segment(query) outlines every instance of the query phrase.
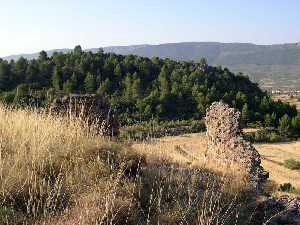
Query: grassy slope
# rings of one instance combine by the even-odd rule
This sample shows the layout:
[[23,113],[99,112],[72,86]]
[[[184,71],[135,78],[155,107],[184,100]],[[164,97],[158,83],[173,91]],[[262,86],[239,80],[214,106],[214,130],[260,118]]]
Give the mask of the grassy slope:
[[[27,224],[60,225],[126,224],[130,225],[143,224],[185,224],[206,225],[221,224],[225,225],[234,224],[245,224],[252,212],[249,208],[249,193],[244,181],[244,174],[236,174],[236,168],[220,167],[208,162],[203,161],[202,153],[205,148],[204,134],[196,134],[173,137],[165,137],[151,143],[120,143],[102,138],[96,135],[91,128],[87,128],[79,121],[70,119],[51,116],[45,113],[27,110],[11,110],[0,105],[0,224]],[[137,168],[142,173],[136,173]]]
[[[147,152],[131,148],[128,144],[108,140],[98,136],[94,133],[92,128],[88,128],[80,121],[52,116],[42,112],[27,110],[13,110],[0,106],[0,224],[58,224],[70,225],[77,224],[87,225],[98,224],[187,224],[213,224],[218,220],[226,224],[231,224],[244,201],[243,194],[247,188],[244,183],[243,176],[234,176],[230,173],[222,174],[201,164],[201,161],[195,158],[171,160],[170,155],[165,156],[156,152]],[[141,169],[142,173],[136,173],[136,169]],[[234,177],[236,182],[231,182]]]
[[[296,160],[300,161],[300,141],[295,142],[286,143],[266,144],[259,144],[255,145],[262,157],[262,164],[266,170],[270,172],[270,180],[274,181],[277,185],[285,183],[291,183],[295,188],[300,189],[300,182],[299,178],[300,174],[300,171],[293,171],[285,168],[283,164],[284,160],[292,158]],[[134,147],[136,149],[143,152],[147,152],[151,151],[153,155],[160,154],[171,159],[176,162],[191,161],[191,158],[195,158],[202,159],[205,148],[205,133],[198,133],[172,137],[164,137],[152,143],[143,143],[135,144]],[[187,152],[188,154],[185,155],[178,151],[176,146],[179,146]]]

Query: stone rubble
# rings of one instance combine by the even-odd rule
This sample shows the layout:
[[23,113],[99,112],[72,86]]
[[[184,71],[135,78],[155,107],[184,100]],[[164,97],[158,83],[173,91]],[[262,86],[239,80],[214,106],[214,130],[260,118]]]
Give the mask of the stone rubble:
[[244,140],[240,126],[240,112],[233,108],[230,108],[227,104],[220,102],[215,102],[208,108],[205,120],[207,128],[207,135],[208,141],[206,154],[206,158],[218,162],[216,163],[224,164],[229,166],[233,164],[239,165],[240,170],[246,172],[248,175],[248,182],[254,189],[258,193],[262,191],[262,187],[268,177],[268,173],[262,168],[260,155],[254,147],[248,142]]
[[233,163],[237,164],[242,170],[246,171],[248,175],[247,180],[257,193],[253,197],[261,198],[260,202],[256,204],[256,208],[253,214],[252,219],[249,223],[255,225],[259,224],[268,225],[300,225],[300,197],[293,198],[288,196],[274,197],[270,197],[264,192],[263,187],[268,178],[268,173],[262,168],[260,155],[256,149],[248,142],[243,139],[242,131],[240,127],[240,112],[224,103],[220,102],[215,102],[208,108],[205,120],[207,128],[207,137],[208,141],[206,153],[206,157],[207,159],[216,161],[216,163],[224,163],[229,166]]
[[258,204],[254,213],[252,219],[249,224],[254,224],[252,225],[260,224],[259,221],[264,221],[263,225],[300,225],[300,197],[293,198],[288,196],[282,196],[277,198],[271,197],[263,196],[264,199]]
[[50,106],[50,113],[59,113],[67,115],[70,117],[77,117],[89,125],[96,125],[97,131],[100,134],[104,136],[115,136],[119,135],[119,122],[116,114],[107,101],[103,97],[93,94],[70,94],[53,100]]

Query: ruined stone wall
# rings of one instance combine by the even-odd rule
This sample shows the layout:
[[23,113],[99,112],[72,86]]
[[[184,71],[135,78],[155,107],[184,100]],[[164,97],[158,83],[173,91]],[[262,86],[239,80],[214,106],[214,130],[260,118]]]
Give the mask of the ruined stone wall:
[[268,177],[268,173],[264,171],[261,165],[261,160],[260,155],[256,149],[248,142],[244,140],[242,134],[240,126],[240,112],[233,108],[230,108],[227,104],[220,102],[215,102],[208,108],[205,120],[207,128],[207,137],[208,141],[206,153],[206,158],[220,164],[230,166],[234,164],[238,166],[240,170],[246,172],[249,184],[258,192],[262,191],[262,186]]
[[117,116],[114,111],[106,100],[102,97],[97,95],[91,94],[72,94],[61,97],[54,99],[50,106],[50,113],[57,113],[66,115],[70,117],[78,117],[89,125],[96,125],[97,130],[99,134],[106,136],[115,136],[119,134],[119,122]]

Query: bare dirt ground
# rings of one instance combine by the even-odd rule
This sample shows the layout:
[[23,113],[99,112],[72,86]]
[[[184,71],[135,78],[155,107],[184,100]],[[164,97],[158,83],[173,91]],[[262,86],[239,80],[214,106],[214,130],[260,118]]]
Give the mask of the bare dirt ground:
[[281,95],[274,95],[273,94],[272,99],[276,101],[279,100],[286,102],[288,102],[293,105],[296,105],[297,109],[300,110],[300,96],[296,96],[290,97],[292,96],[285,94],[287,95],[283,95],[283,94]]
[[[163,159],[172,161],[178,163],[188,163],[192,164],[196,161],[201,163],[204,157],[206,142],[205,133],[197,133],[171,137],[164,137],[148,143],[137,143],[133,145],[134,149],[141,153],[145,154],[149,157],[153,156],[153,159],[159,155]],[[284,167],[283,164],[284,160],[292,158],[300,161],[300,140],[295,142],[268,144],[256,144],[255,146],[261,155],[262,157],[262,164],[266,171],[270,172],[270,176],[269,180],[274,181],[277,185],[285,183],[291,183],[295,188],[300,189],[300,171],[291,170]]]

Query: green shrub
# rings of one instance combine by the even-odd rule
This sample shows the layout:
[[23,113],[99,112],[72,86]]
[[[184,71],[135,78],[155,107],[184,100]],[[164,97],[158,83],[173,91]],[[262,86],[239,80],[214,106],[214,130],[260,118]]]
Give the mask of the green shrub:
[[178,120],[174,121],[159,121],[143,122],[129,126],[126,126],[121,129],[120,135],[122,139],[145,140],[151,138],[158,138],[164,136],[171,136],[184,134],[188,133],[192,133],[201,132],[205,130],[205,125],[203,120]]
[[262,142],[268,143],[272,143],[285,141],[289,141],[293,138],[289,137],[287,137],[280,134],[277,129],[271,128],[265,128],[255,132],[249,133],[244,134],[244,138],[248,141],[252,142],[252,143],[256,142],[257,143],[264,143]]
[[289,169],[294,170],[300,170],[300,161],[298,161],[294,159],[289,159],[284,161],[284,166]]
[[296,188],[295,190],[295,186],[294,188],[291,183],[283,183],[285,184],[281,184],[279,188],[279,191],[286,192],[290,193],[295,192]]

